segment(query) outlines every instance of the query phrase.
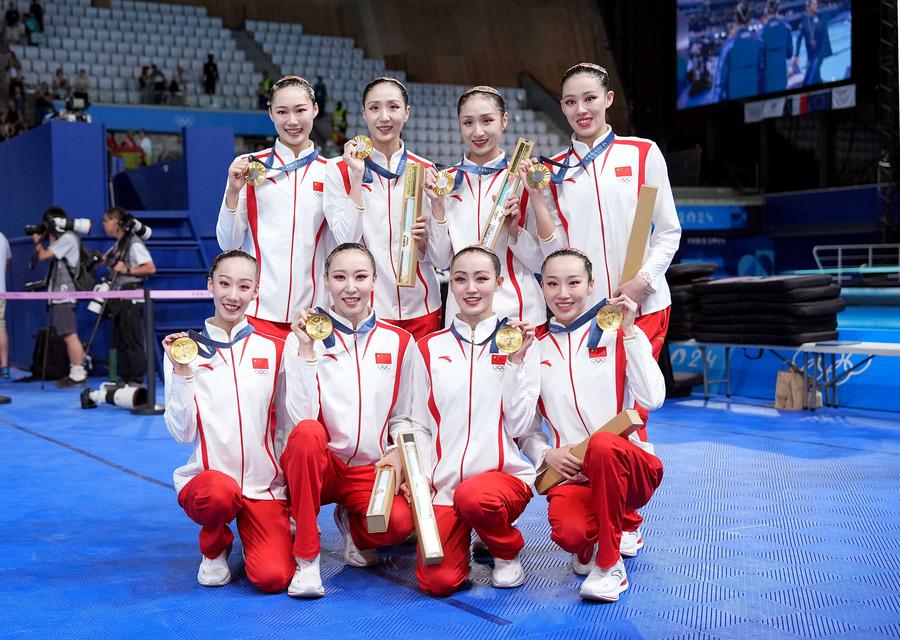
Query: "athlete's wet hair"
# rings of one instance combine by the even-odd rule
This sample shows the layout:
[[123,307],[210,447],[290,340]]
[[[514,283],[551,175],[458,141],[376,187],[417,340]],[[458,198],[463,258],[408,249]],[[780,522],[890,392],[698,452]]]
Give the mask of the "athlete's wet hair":
[[408,91],[402,82],[395,78],[384,76],[373,79],[364,89],[362,97],[362,103],[364,107],[367,96],[372,89],[379,84],[388,83],[394,85],[400,90],[405,107],[409,105]]
[[487,98],[497,109],[501,116],[507,113],[506,102],[501,93],[496,89],[492,87],[483,85],[479,85],[470,88],[463,93],[458,100],[457,109],[458,116],[461,111],[462,106],[472,97],[479,96]]
[[597,64],[588,62],[581,62],[567,69],[561,80],[561,90],[567,80],[576,75],[581,74],[586,74],[591,75],[597,78],[604,89],[609,91],[610,85],[609,74],[605,68]]
[[361,244],[357,243],[342,243],[329,253],[325,262],[325,273],[327,277],[330,273],[333,260],[338,254],[349,251],[357,251],[363,253],[368,259],[371,265],[373,277],[376,273],[375,261],[373,255],[368,248]]
[[255,277],[258,281],[259,270],[257,260],[245,251],[238,249],[231,249],[221,253],[214,259],[208,275],[209,279],[213,279],[222,262],[228,259],[235,258],[242,258],[249,261],[253,264],[256,276]]
[[542,265],[541,270],[542,274],[544,273],[549,262],[554,259],[569,256],[574,257],[582,261],[588,277],[589,282],[592,280],[592,264],[589,258],[582,252],[576,249],[570,248],[564,248],[566,249],[557,250],[546,257]]
[[472,253],[483,255],[489,258],[494,269],[496,277],[500,277],[501,265],[499,257],[493,252],[486,248],[480,245],[471,245],[462,249],[453,256],[450,267],[450,272],[452,273],[454,264],[461,256]]
[[281,78],[272,84],[269,93],[268,107],[271,111],[272,102],[278,90],[293,86],[303,89],[308,95],[312,103],[316,105],[315,97],[315,93],[310,83],[304,78],[294,75],[289,75]]

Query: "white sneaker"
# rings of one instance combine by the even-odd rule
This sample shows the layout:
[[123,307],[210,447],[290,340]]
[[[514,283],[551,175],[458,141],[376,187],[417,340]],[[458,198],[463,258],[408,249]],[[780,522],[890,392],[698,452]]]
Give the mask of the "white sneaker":
[[498,558],[494,558],[494,566],[491,577],[491,585],[498,588],[512,588],[517,587],[523,584],[525,580],[525,573],[518,555],[510,560],[505,560]]
[[627,589],[629,585],[624,564],[621,558],[610,569],[602,569],[595,566],[582,584],[580,591],[581,597],[588,600],[605,601],[610,602],[619,600],[619,595]]
[[351,566],[363,568],[375,566],[378,562],[379,557],[377,549],[370,549],[360,550],[355,544],[350,533],[349,516],[347,509],[340,505],[336,505],[334,511],[334,520],[343,538],[344,546],[344,551],[343,555],[345,563]]
[[637,553],[644,545],[644,541],[640,529],[635,530],[637,531],[623,531],[622,534],[620,544],[620,552],[621,556],[629,558],[634,557]]
[[230,549],[226,548],[221,554],[214,559],[210,559],[205,556],[202,557],[197,577],[199,584],[211,587],[223,586],[227,584],[231,581],[231,575],[227,560]]
[[594,567],[595,565],[594,559],[596,554],[596,544],[591,546],[590,556],[588,562],[583,563],[579,560],[578,555],[573,553],[571,563],[573,572],[582,576],[588,576]]
[[316,598],[324,596],[325,592],[321,579],[320,570],[320,555],[317,555],[314,559],[308,560],[295,557],[296,569],[291,582],[288,588],[288,595],[292,597],[301,598]]

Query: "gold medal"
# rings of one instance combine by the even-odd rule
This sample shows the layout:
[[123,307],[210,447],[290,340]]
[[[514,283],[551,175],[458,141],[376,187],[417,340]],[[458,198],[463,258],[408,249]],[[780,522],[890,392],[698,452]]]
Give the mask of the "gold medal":
[[194,360],[198,354],[198,345],[194,340],[188,337],[182,337],[175,340],[171,346],[171,354],[174,361],[179,364],[188,364]]
[[607,304],[598,311],[596,317],[597,323],[600,328],[605,331],[614,331],[619,329],[623,321],[624,317],[622,311],[618,308],[611,305]]
[[307,318],[305,326],[305,331],[309,337],[315,340],[323,340],[327,338],[332,334],[333,328],[332,322],[330,317],[325,314],[312,314]]
[[357,159],[365,159],[369,157],[373,149],[373,144],[371,139],[367,136],[363,134],[359,134],[352,139],[355,146],[354,154]]
[[438,173],[432,191],[439,196],[447,196],[453,189],[455,181],[454,177],[448,170],[443,170]]
[[251,183],[255,186],[259,186],[265,179],[266,173],[266,167],[260,162],[255,160],[250,162],[244,179],[246,183]]
[[538,163],[530,167],[526,173],[526,183],[533,189],[542,189],[549,184],[551,177],[551,173],[548,167],[544,164]]
[[523,344],[524,338],[522,331],[515,327],[505,326],[496,333],[495,341],[499,350],[503,353],[510,354],[517,352]]

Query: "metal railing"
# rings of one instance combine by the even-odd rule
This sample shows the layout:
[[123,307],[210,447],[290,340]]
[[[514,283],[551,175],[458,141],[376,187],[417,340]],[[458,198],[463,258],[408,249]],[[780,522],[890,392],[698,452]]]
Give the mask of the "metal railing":
[[887,279],[895,279],[900,278],[900,244],[846,244],[844,245],[819,245],[814,247],[813,255],[819,272],[834,275],[838,284],[855,276],[872,275],[878,274],[885,275]]

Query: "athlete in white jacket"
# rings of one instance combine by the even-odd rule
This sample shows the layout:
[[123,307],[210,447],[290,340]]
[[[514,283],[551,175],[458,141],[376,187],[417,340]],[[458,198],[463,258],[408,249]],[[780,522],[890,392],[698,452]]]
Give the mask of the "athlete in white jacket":
[[[492,87],[476,86],[463,93],[457,104],[460,131],[467,150],[459,167],[449,169],[455,180],[453,192],[443,197],[432,196],[432,212],[436,217],[445,218],[453,252],[479,243],[495,200],[509,174],[507,157],[501,146],[509,117],[502,94]],[[527,196],[521,198],[522,186],[508,202],[510,214],[493,250],[501,260],[502,287],[494,298],[494,310],[499,316],[539,325],[546,321],[546,312],[539,285],[534,276],[540,269],[543,256],[535,235],[534,216],[525,216]],[[453,297],[448,295],[445,312],[445,326],[449,326],[458,309]],[[428,171],[425,186],[432,189],[438,173],[433,168]],[[440,266],[446,268],[453,256],[449,254],[442,257]]]
[[407,91],[401,82],[391,78],[376,78],[366,87],[363,94],[363,113],[374,147],[370,157],[364,161],[356,157],[354,141],[347,142],[342,157],[329,162],[325,188],[325,211],[331,217],[361,215],[363,223],[360,232],[352,241],[362,241],[374,255],[379,276],[372,297],[372,305],[379,318],[408,330],[417,339],[440,327],[441,301],[439,284],[434,269],[436,257],[449,253],[449,238],[444,230],[438,229],[445,221],[431,218],[428,191],[423,197],[421,215],[412,229],[419,246],[419,260],[414,287],[401,287],[397,285],[399,233],[401,222],[405,166],[409,163],[418,163],[430,168],[430,162],[410,152],[399,137],[410,114]]
[[[547,496],[552,539],[573,555],[573,569],[579,574],[588,576],[581,588],[583,598],[613,601],[629,586],[621,556],[633,556],[642,544],[639,531],[628,532],[629,541],[623,540],[626,510],[634,510],[647,503],[662,479],[663,468],[651,445],[632,434],[627,438],[595,431],[635,401],[650,409],[663,405],[666,386],[645,334],[633,324],[637,305],[625,296],[614,297],[608,302],[624,312],[621,330],[604,332],[597,324],[596,313],[606,300],[589,307],[593,284],[590,260],[575,250],[562,250],[549,256],[544,266],[542,287],[553,318],[536,345],[540,355],[541,394],[531,434],[519,440],[521,447],[538,467],[551,467],[570,480],[550,490]],[[570,453],[570,448],[591,437],[583,463]],[[546,421],[551,438],[541,429],[541,417]],[[530,402],[530,396],[524,396],[521,402]]]
[[258,296],[256,261],[243,251],[233,250],[221,254],[212,265],[208,287],[214,298],[215,316],[206,321],[204,334],[198,337],[205,355],[186,365],[174,362],[171,343],[188,333],[171,334],[162,341],[167,357],[165,364],[165,424],[175,440],[195,447],[188,463],[175,471],[174,480],[180,507],[200,526],[200,548],[203,555],[197,581],[209,587],[227,584],[231,578],[227,560],[234,536],[227,524],[235,517],[243,545],[247,577],[263,592],[281,592],[290,581],[294,568],[283,474],[277,460],[277,434],[272,410],[285,390],[282,363],[283,341],[252,330],[245,315],[246,308]]
[[[356,237],[361,222],[355,211],[324,212],[323,205],[325,176],[327,163],[318,153],[309,137],[318,110],[312,89],[307,81],[296,76],[286,76],[272,85],[269,112],[278,136],[273,148],[259,153],[241,155],[232,162],[216,228],[218,242],[222,249],[242,248],[258,260],[260,268],[260,295],[250,306],[248,313],[256,329],[283,338],[289,333],[290,323],[300,310],[327,303],[327,295],[321,283],[324,258],[337,242],[349,241]],[[258,186],[246,181],[250,163],[254,159],[267,167],[264,178]]]
[[344,538],[344,559],[348,565],[370,567],[379,561],[376,547],[402,543],[412,531],[413,523],[409,504],[402,498],[394,501],[386,533],[369,534],[364,520],[373,487],[377,464],[397,464],[385,454],[397,431],[409,425],[412,363],[416,349],[410,333],[377,319],[368,301],[376,280],[374,259],[366,248],[358,244],[340,244],[326,260],[326,284],[333,302],[328,312],[333,321],[334,333],[323,341],[314,342],[304,331],[311,309],[301,312],[286,343],[287,410],[298,422],[289,439],[281,459],[292,500],[291,510],[297,525],[294,548],[298,568],[287,593],[296,597],[318,597],[325,594],[319,571],[320,545],[316,519],[322,504],[336,502],[335,519]]
[[421,589],[436,595],[448,595],[461,585],[469,575],[471,529],[475,529],[494,558],[492,585],[499,587],[521,586],[525,577],[518,555],[525,543],[520,532],[512,525],[532,497],[530,486],[535,476],[533,466],[521,457],[513,439],[529,431],[538,389],[538,364],[535,352],[523,359],[522,354],[534,337],[534,326],[511,320],[508,325],[522,329],[525,343],[520,351],[507,356],[499,351],[494,340],[503,323],[491,309],[492,297],[500,287],[498,257],[479,246],[461,250],[452,263],[450,289],[461,309],[448,329],[433,333],[417,343],[421,355],[413,376],[413,421],[431,433],[431,483],[435,515],[445,555],[441,564],[425,565],[420,555],[416,573]]

